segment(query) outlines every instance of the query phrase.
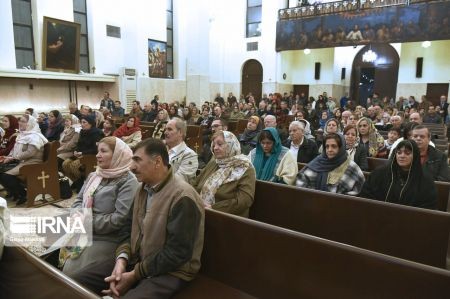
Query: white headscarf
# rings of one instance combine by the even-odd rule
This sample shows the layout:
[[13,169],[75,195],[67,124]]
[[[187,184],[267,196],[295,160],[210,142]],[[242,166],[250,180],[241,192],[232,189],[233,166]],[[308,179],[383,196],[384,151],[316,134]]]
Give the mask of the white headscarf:
[[16,143],[23,144],[29,144],[35,146],[38,150],[45,145],[48,141],[44,135],[42,135],[37,119],[30,115],[23,115],[22,118],[26,118],[28,120],[26,129],[21,131],[19,126],[19,133],[16,139]]

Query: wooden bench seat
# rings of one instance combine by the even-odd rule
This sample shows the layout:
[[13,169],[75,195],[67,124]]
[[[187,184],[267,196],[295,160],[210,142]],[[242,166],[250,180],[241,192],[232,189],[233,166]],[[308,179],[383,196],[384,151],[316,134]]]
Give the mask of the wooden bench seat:
[[57,157],[57,150],[60,145],[58,141],[53,141],[44,145],[43,163],[30,164],[22,166],[19,171],[19,178],[25,182],[26,182],[27,196],[27,207],[31,207],[35,206],[35,200],[38,195],[43,195],[43,200],[42,204],[46,204],[45,195],[49,195],[53,198],[52,202],[56,202],[60,200],[60,194],[59,179]]
[[[416,263],[288,230],[236,216],[224,214],[216,211],[207,210],[205,214],[205,238],[200,279],[194,281],[174,298],[193,298],[198,299],[209,298],[249,298],[249,297],[282,299],[299,298],[443,298],[450,294],[450,272],[445,270]],[[229,287],[224,289],[223,284]],[[235,290],[242,291],[236,294]]]
[[255,201],[250,209],[250,218],[259,221],[335,241],[433,266],[445,268],[450,231],[450,214],[437,211],[421,209],[350,196],[283,185],[260,181],[256,181]]
[[80,285],[76,282],[65,275],[63,273],[37,257],[23,248],[17,247],[5,247],[2,259],[0,261],[0,297],[6,299],[51,299],[55,298],[72,299],[97,299],[101,298]]

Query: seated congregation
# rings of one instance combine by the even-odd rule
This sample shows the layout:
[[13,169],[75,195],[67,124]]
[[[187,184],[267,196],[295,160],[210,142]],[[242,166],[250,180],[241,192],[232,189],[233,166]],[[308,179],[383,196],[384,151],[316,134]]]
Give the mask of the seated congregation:
[[[450,229],[450,214],[411,208],[437,209],[439,205],[439,184],[450,181],[447,155],[439,149],[437,140],[447,139],[446,133],[434,135],[435,127],[426,125],[427,111],[393,103],[375,104],[368,107],[356,106],[349,99],[342,108],[332,96],[319,95],[318,99],[275,93],[256,102],[253,96],[243,97],[239,100],[205,102],[200,109],[193,103],[189,104],[148,102],[142,110],[136,100],[129,115],[114,116],[114,105],[101,105],[97,112],[85,105],[79,110],[72,104],[68,115],[53,109],[48,115],[41,113],[35,119],[32,107],[18,118],[9,114],[3,117],[3,132],[1,138],[0,183],[8,193],[7,200],[16,200],[19,207],[27,198],[26,184],[19,175],[20,166],[42,162],[44,144],[59,140],[57,169],[70,179],[77,194],[72,207],[92,208],[94,233],[92,246],[84,248],[61,248],[59,252],[59,268],[67,275],[94,293],[123,298],[175,298],[202,293],[189,283],[200,273],[200,282],[212,278],[239,289],[239,285],[217,260],[227,245],[219,239],[223,228],[224,239],[246,243],[244,232],[239,232],[239,226],[249,233],[250,247],[257,251],[258,238],[251,231],[271,239],[281,238],[287,247],[291,244],[307,244],[325,253],[327,247],[343,253],[337,260],[343,263],[348,257],[374,262],[369,268],[372,274],[400,273],[396,267],[405,267],[412,280],[419,280],[422,271],[437,279],[433,283],[441,290],[440,278],[445,282],[450,276],[421,267],[407,260],[445,268],[443,251],[427,260],[404,255],[403,248],[396,253],[324,236],[325,242],[312,239],[302,230],[291,234],[278,228],[244,219],[248,218],[291,229],[296,229],[268,219],[258,210],[262,196],[258,188],[271,183],[283,190],[273,196],[273,201],[285,194],[319,194],[328,200],[347,199],[371,208],[382,217],[389,208],[413,217],[442,217],[444,233],[439,235],[439,249],[448,240]],[[90,173],[82,161],[82,157],[95,156],[97,163],[95,171]],[[396,257],[387,257],[341,246],[336,241]],[[264,296],[244,282],[241,286],[246,294]],[[264,282],[256,270],[241,269],[244,274]],[[383,158],[385,166],[373,170],[368,162]],[[284,290],[287,297],[305,292],[304,284],[297,290]],[[393,259],[381,270],[374,265],[383,264],[383,259]],[[338,276],[338,269],[331,266],[330,271]],[[295,260],[307,262],[306,258],[295,257]],[[242,256],[247,256],[246,249],[241,247]],[[355,292],[364,292],[354,284]],[[216,211],[235,215],[227,217]],[[220,271],[231,277],[219,276]],[[356,271],[348,275],[357,278]],[[286,255],[295,256],[289,249]],[[282,263],[279,256],[273,260]],[[272,281],[267,283],[275,288]],[[311,257],[309,250],[305,255]]]

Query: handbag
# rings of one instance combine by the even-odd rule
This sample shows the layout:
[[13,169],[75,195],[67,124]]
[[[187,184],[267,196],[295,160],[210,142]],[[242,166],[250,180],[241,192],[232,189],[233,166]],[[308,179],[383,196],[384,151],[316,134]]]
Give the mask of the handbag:
[[72,190],[70,186],[69,178],[68,178],[65,176],[60,176],[59,178],[60,194],[60,198],[63,199],[68,199],[72,197]]

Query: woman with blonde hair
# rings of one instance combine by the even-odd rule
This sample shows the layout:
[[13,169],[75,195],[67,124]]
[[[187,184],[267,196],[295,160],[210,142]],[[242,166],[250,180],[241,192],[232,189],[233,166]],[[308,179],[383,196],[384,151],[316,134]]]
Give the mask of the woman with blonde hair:
[[153,132],[152,137],[153,138],[160,139],[164,139],[164,134],[165,128],[170,118],[166,109],[161,109],[158,113],[156,120],[155,120],[157,123]]
[[369,118],[363,117],[357,121],[357,128],[360,138],[359,142],[361,147],[365,148],[368,157],[376,157],[378,150],[384,146],[384,138],[379,134],[372,121]]

